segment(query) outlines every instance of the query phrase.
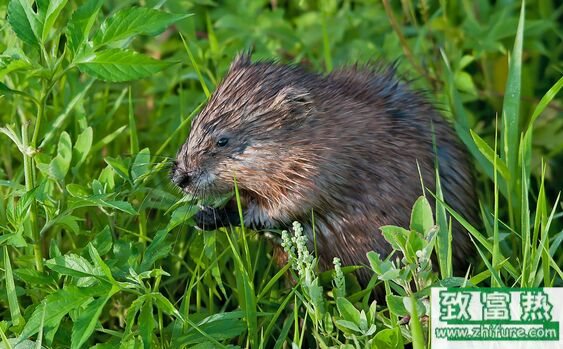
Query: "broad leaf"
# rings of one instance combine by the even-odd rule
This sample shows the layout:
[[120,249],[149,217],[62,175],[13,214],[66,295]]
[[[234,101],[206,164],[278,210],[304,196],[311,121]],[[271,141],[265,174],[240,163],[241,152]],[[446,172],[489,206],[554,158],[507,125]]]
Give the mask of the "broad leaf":
[[42,30],[41,41],[44,42],[46,41],[55,21],[66,4],[68,0],[50,0],[48,5]]
[[94,331],[96,324],[105,305],[116,290],[112,289],[112,292],[95,300],[88,304],[84,310],[80,314],[74,323],[71,338],[71,348],[76,349],[81,347],[91,335]]
[[104,2],[104,0],[88,0],[73,13],[68,25],[67,36],[69,40],[69,47],[73,52],[77,52],[83,43],[88,39],[88,35],[96,19],[98,13]]
[[182,19],[187,18],[190,14],[172,14],[154,9],[148,8],[127,8],[119,11],[114,15],[107,18],[94,38],[94,43],[96,47],[120,40],[126,39],[139,34],[156,34],[162,32],[170,25]]
[[34,46],[38,46],[38,39],[40,32],[41,23],[38,17],[39,17],[33,10],[29,1],[25,0],[11,0],[8,5],[8,14],[7,12],[8,21],[12,29],[21,40],[30,45]]
[[91,53],[83,57],[77,62],[78,68],[83,72],[93,76],[99,79],[114,82],[120,82],[138,79],[150,76],[166,67],[172,63],[157,60],[130,50],[112,49],[105,50]]
[[91,265],[84,257],[78,255],[72,254],[60,256],[47,261],[46,264],[49,268],[61,274],[76,277],[86,277],[99,276],[103,275],[100,270]]
[[411,217],[410,225],[410,229],[418,232],[421,234],[425,234],[428,230],[434,226],[434,222],[432,209],[426,197],[420,196],[416,201],[413,207]]
[[131,177],[134,181],[146,174],[149,173],[150,161],[150,152],[149,148],[144,148],[139,152],[135,158],[131,167]]
[[91,127],[87,127],[77,138],[73,150],[73,155],[74,169],[78,169],[81,164],[85,161],[87,156],[90,151],[92,145],[93,139],[93,131]]
[[343,297],[339,297],[336,301],[337,308],[343,320],[349,321],[358,326],[360,325],[360,313],[353,305],[350,301]]
[[139,270],[144,271],[148,270],[153,264],[156,260],[166,257],[170,252],[172,248],[172,242],[166,240],[168,230],[159,230],[156,234],[153,240],[144,253],[142,262],[140,266]]
[[72,145],[70,137],[65,130],[61,135],[59,140],[56,157],[50,162],[49,167],[49,175],[53,178],[59,181],[62,181],[66,175],[69,169],[72,156]]
[[107,294],[108,287],[95,287],[81,288],[74,286],[66,286],[66,287],[48,296],[35,310],[21,333],[20,338],[27,338],[38,332],[41,328],[41,324],[43,313],[45,310],[44,326],[43,331],[45,332],[58,327],[61,320],[68,312],[79,307],[94,295]]

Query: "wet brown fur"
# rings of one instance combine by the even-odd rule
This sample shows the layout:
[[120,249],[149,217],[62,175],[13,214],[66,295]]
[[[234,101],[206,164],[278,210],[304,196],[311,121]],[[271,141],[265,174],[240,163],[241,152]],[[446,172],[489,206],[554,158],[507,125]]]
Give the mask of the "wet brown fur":
[[[312,239],[311,212],[314,212],[316,242],[322,268],[330,268],[334,256],[340,257],[344,264],[367,265],[366,252],[374,250],[385,256],[392,250],[377,228],[389,224],[408,227],[411,207],[422,191],[417,162],[426,187],[434,190],[435,154],[433,150],[432,129],[434,128],[441,181],[446,202],[472,222],[476,216],[476,203],[469,161],[450,126],[420,94],[396,78],[392,67],[352,67],[339,69],[325,76],[305,71],[299,67],[267,62],[252,63],[247,55],[238,57],[202,112],[194,121],[189,139],[179,151],[174,174],[190,175],[184,191],[201,197],[232,192],[234,176],[245,206],[244,217],[245,225],[261,228],[287,228],[294,221],[300,221]],[[453,261],[455,269],[464,271],[473,252],[467,233],[456,223],[453,233]],[[371,273],[364,269],[359,275],[363,284],[368,281]],[[227,146],[219,147],[216,142],[223,137],[228,139]]]

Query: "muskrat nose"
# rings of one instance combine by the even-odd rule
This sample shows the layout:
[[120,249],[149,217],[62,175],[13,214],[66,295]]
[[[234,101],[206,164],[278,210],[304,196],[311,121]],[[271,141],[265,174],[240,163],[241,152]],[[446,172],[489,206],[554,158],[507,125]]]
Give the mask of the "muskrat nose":
[[190,174],[188,172],[184,172],[179,170],[175,170],[172,176],[172,182],[176,185],[183,189],[189,185],[191,180]]

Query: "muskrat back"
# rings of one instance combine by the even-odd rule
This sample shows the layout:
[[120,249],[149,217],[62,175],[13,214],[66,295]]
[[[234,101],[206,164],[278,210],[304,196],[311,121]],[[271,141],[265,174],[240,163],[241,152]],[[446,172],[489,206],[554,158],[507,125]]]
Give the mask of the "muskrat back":
[[[294,221],[301,221],[312,242],[311,214],[314,213],[316,250],[322,267],[329,268],[334,257],[340,257],[344,264],[360,265],[367,263],[366,252],[373,250],[386,256],[392,249],[379,232],[379,227],[385,225],[408,226],[411,206],[422,193],[419,170],[425,185],[434,191],[435,161],[437,157],[445,201],[455,210],[474,222],[477,210],[469,159],[450,126],[423,96],[395,77],[394,68],[381,66],[375,68],[356,66],[339,69],[325,76],[309,72],[299,67],[269,62],[252,63],[249,56],[241,55],[235,59],[225,77],[202,112],[194,119],[189,138],[179,151],[172,173],[173,181],[187,193],[201,198],[233,192],[235,177],[244,207],[244,225],[257,228],[287,228]],[[457,270],[465,270],[472,247],[469,237],[459,224],[453,224],[453,263]],[[232,205],[225,210],[204,209],[197,217],[198,224],[213,227],[239,222]],[[370,273],[364,270],[359,273],[361,283],[369,281]]]

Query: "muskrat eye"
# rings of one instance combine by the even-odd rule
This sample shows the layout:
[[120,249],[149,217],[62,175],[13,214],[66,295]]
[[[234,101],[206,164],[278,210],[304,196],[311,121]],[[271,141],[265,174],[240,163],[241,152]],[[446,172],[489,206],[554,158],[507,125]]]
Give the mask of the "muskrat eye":
[[228,138],[221,138],[216,142],[217,146],[222,147],[226,145],[227,145],[228,141]]

